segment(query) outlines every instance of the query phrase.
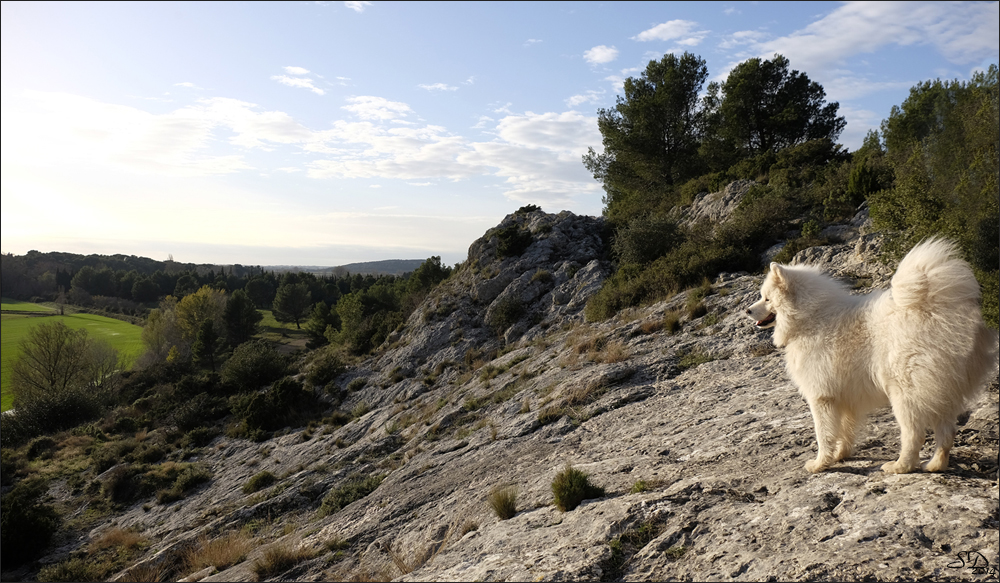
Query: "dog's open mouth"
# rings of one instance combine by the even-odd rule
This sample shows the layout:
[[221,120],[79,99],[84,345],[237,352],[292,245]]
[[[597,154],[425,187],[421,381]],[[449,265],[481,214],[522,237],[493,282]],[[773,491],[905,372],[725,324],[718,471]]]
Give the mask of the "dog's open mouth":
[[756,322],[756,326],[760,328],[767,327],[775,323],[776,314],[770,313],[767,317],[763,319]]

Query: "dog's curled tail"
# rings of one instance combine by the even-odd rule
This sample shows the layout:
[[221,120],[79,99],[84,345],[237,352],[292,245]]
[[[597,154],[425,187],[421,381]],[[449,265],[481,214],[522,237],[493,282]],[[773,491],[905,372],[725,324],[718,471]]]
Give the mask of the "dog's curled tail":
[[891,281],[892,298],[896,305],[902,308],[933,312],[950,312],[959,306],[979,303],[980,288],[969,265],[960,257],[956,245],[948,240],[937,238],[930,238],[917,245],[904,257]]

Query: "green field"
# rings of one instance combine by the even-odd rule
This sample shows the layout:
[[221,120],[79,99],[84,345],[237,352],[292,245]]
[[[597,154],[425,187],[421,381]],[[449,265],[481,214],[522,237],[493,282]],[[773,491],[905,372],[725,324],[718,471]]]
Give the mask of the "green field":
[[8,311],[41,312],[54,311],[53,308],[41,305],[7,298],[2,298],[2,310]]
[[[0,410],[6,411],[12,404],[12,396],[8,391],[10,369],[17,357],[20,345],[30,329],[40,324],[61,321],[67,326],[74,329],[85,328],[91,337],[107,340],[123,358],[126,366],[130,367],[142,352],[141,328],[123,321],[90,314],[57,315],[41,317],[4,313],[0,319],[0,355],[3,359],[0,363],[0,382],[2,382],[2,401],[0,401]],[[3,299],[2,310],[31,311],[50,311],[50,309],[40,305]]]

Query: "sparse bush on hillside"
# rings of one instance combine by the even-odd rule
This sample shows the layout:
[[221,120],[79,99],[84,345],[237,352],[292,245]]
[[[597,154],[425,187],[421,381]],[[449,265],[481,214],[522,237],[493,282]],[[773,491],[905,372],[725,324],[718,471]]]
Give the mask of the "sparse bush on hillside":
[[263,392],[245,393],[230,398],[230,407],[233,414],[243,425],[243,432],[246,436],[256,440],[264,437],[263,432],[271,431],[282,427],[306,423],[322,414],[315,394],[293,378],[287,377],[277,382],[270,388]]
[[21,481],[2,497],[0,504],[0,537],[3,541],[3,569],[6,571],[35,558],[46,548],[59,523],[59,518],[54,508],[39,501],[47,490],[47,482],[39,477]]
[[501,335],[524,315],[525,309],[523,304],[519,298],[512,296],[508,296],[497,301],[486,323],[499,335]]
[[251,391],[271,383],[285,375],[288,369],[287,359],[281,355],[267,342],[263,340],[254,340],[240,345],[234,351],[231,357],[222,368],[221,377],[225,383],[235,386],[241,391]]
[[605,493],[604,488],[591,484],[588,474],[574,468],[568,464],[557,474],[551,485],[554,497],[555,504],[559,510],[566,512],[575,509],[583,500],[603,497]]
[[306,381],[312,385],[321,386],[326,385],[332,381],[345,370],[345,366],[336,353],[332,350],[327,348],[318,351],[314,354],[310,368],[306,376]]
[[268,487],[275,483],[277,481],[277,477],[272,473],[266,470],[256,474],[247,481],[242,488],[243,494],[251,494]]
[[335,513],[357,500],[363,498],[378,488],[384,478],[383,474],[365,476],[356,474],[348,478],[346,482],[331,491],[324,497],[319,512],[321,517]]
[[533,240],[531,233],[521,226],[517,224],[513,224],[498,231],[497,234],[498,240],[497,255],[501,258],[521,256],[531,244]]

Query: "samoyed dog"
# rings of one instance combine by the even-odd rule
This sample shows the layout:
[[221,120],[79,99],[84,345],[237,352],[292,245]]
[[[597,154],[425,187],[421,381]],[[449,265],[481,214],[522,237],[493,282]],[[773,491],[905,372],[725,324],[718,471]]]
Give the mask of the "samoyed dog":
[[845,287],[813,267],[772,264],[761,289],[761,299],[745,311],[759,328],[774,328],[773,344],[785,348],[787,372],[809,405],[813,417],[818,446],[818,456],[804,465],[809,472],[819,472],[852,455],[857,424],[873,409],[890,405],[902,432],[899,459],[882,465],[884,472],[909,473],[920,467],[919,455],[928,427],[934,430],[936,451],[921,469],[931,472],[945,471],[956,432],[956,419],[990,376],[997,373],[998,336],[982,322],[979,305],[980,288],[968,264],[960,259],[955,245],[942,239],[929,239],[914,247],[900,263],[888,289],[861,296],[849,294]]

